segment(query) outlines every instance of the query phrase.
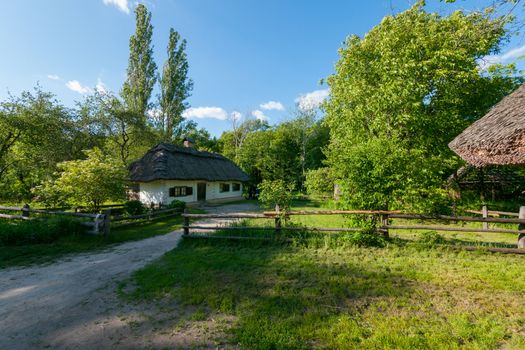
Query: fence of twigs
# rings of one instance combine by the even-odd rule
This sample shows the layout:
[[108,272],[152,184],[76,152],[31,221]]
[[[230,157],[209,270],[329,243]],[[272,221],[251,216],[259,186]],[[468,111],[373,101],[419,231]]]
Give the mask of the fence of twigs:
[[[250,230],[274,232],[273,238],[284,239],[283,232],[290,231],[336,232],[351,232],[362,231],[364,228],[300,227],[291,227],[283,226],[283,219],[293,216],[302,215],[354,215],[375,216],[379,225],[376,230],[387,238],[390,230],[423,230],[480,233],[505,233],[516,234],[518,238],[518,250],[506,248],[489,248],[489,250],[504,252],[516,252],[525,254],[525,215],[525,206],[521,206],[518,214],[513,213],[489,211],[484,207],[481,212],[474,212],[483,216],[458,216],[436,215],[425,215],[405,213],[398,211],[359,210],[329,210],[307,211],[293,211],[281,212],[280,210],[258,213],[226,214],[190,214],[186,212],[182,214],[184,221],[184,237],[191,238],[216,238],[239,239],[258,239],[254,237],[250,237],[235,235],[222,236],[198,233],[191,230],[206,231],[227,230],[234,231],[245,231]],[[190,219],[259,219],[273,220],[275,224],[271,227],[247,226],[220,226],[190,225]],[[439,222],[458,223],[474,222],[483,223],[481,228],[473,227],[441,226],[427,223]],[[416,221],[416,224],[397,225],[392,223],[392,219],[403,219],[409,221]],[[495,227],[496,224],[517,224],[517,229]],[[518,216],[518,218],[493,217],[502,215],[511,216]],[[491,229],[488,224],[494,224]]]
[[122,206],[108,208],[107,205],[102,213],[87,213],[38,209],[34,209],[27,205],[20,207],[12,207],[0,206],[0,211],[5,212],[16,212],[19,214],[8,214],[0,213],[0,218],[18,220],[26,220],[45,219],[51,217],[61,216],[74,217],[84,221],[80,223],[89,228],[88,232],[92,234],[100,234],[109,235],[111,228],[137,224],[146,221],[178,215],[183,211],[177,208],[169,209],[152,210],[144,214],[130,216],[126,215],[116,216],[112,214],[112,209],[116,209],[121,212]]

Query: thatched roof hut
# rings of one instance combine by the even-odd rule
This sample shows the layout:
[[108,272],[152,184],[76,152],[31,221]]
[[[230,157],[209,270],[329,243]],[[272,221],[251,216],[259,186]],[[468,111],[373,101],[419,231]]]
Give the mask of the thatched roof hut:
[[482,118],[475,122],[467,128],[449,144],[450,148],[462,158],[469,163],[475,166],[496,165],[525,165],[525,84],[506,97],[496,105]]
[[191,147],[184,147],[176,146],[171,144],[161,143],[152,148],[140,159],[130,165],[130,180],[133,182],[149,182],[157,180],[192,180],[215,181],[239,181],[243,182],[249,180],[249,176],[230,160],[219,154],[201,151],[198,151]]

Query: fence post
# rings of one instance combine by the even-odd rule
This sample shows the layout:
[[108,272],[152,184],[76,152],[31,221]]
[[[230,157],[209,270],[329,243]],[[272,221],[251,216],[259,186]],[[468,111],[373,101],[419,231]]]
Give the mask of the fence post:
[[[487,217],[488,219],[488,209],[486,205],[483,205],[482,208],[482,217],[486,219]],[[483,222],[483,226],[481,227],[485,230],[488,230],[489,228],[489,224],[487,222]]]
[[389,223],[389,215],[387,214],[383,214],[381,215],[382,231],[384,238],[389,238],[389,231],[388,227]]
[[189,235],[189,217],[186,216],[187,213],[188,215],[188,210],[186,207],[183,212],[183,233],[185,236]]
[[30,215],[30,208],[29,204],[26,203],[22,208],[22,217],[27,217],[27,219]]
[[281,223],[280,208],[278,204],[276,204],[275,209],[276,214],[275,221],[275,234],[278,235],[281,233]]
[[[518,237],[518,248],[522,248],[521,249],[525,248],[525,233],[520,233]],[[525,206],[520,206],[519,215],[519,219],[525,219]],[[525,230],[525,224],[519,224],[518,229],[519,230]]]
[[109,209],[104,211],[104,216],[103,231],[105,236],[109,235],[110,231],[111,213],[111,209]]

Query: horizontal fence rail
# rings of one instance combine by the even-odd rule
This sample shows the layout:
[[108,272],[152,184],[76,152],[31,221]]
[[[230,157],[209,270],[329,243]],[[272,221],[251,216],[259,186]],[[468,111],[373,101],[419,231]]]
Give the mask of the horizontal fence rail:
[[[492,217],[488,215],[489,211],[484,207],[480,213],[484,217],[439,215],[428,215],[409,213],[403,213],[399,211],[367,210],[323,210],[301,211],[268,211],[260,213],[214,214],[195,214],[183,213],[184,223],[183,228],[185,237],[215,237],[230,238],[234,236],[190,235],[190,230],[213,231],[221,230],[240,231],[252,230],[263,231],[273,231],[278,235],[283,232],[290,231],[337,232],[351,232],[362,231],[364,228],[334,228],[312,227],[287,227],[282,225],[282,220],[292,216],[311,215],[352,215],[375,216],[380,224],[375,229],[388,238],[389,230],[422,230],[477,233],[506,233],[518,235],[518,248],[525,248],[525,207],[520,208],[519,218],[510,218]],[[244,226],[221,226],[190,225],[190,219],[273,219],[276,224],[272,227]],[[484,224],[482,228],[470,227],[450,227],[431,225],[396,225],[391,223],[392,219],[416,220],[422,222],[428,222],[443,221],[452,223],[465,222],[476,222]],[[517,229],[501,228],[489,228],[488,224],[514,224],[518,225]],[[501,215],[514,216],[506,212],[497,212]]]
[[[62,216],[75,217],[85,219],[80,224],[90,229],[87,233],[96,234],[100,234],[109,235],[111,227],[118,227],[130,225],[135,225],[146,221],[160,219],[178,215],[183,211],[180,208],[153,210],[147,213],[138,215],[122,216],[112,217],[111,209],[105,209],[103,213],[86,213],[74,212],[54,211],[42,209],[32,209],[28,204],[23,207],[0,206],[0,211],[15,212],[20,212],[22,215],[15,215],[0,213],[0,218],[4,219],[19,220],[44,220],[52,216]],[[31,213],[39,214],[42,216],[31,216]],[[122,209],[117,207],[112,206],[115,210]]]

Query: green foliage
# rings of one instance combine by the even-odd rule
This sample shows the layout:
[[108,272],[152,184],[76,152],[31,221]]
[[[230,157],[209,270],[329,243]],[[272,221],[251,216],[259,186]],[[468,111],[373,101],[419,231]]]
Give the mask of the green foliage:
[[168,57],[164,65],[162,75],[159,79],[161,89],[158,103],[160,107],[158,124],[161,132],[163,141],[168,142],[173,142],[174,130],[179,127],[183,120],[182,114],[185,109],[188,108],[188,104],[185,100],[189,97],[194,84],[188,77],[188,64],[186,52],[186,40],[181,41],[180,34],[172,28],[170,29],[169,40],[167,50]]
[[0,103],[0,199],[9,199],[22,200],[30,198],[30,189],[53,174],[57,162],[73,159],[80,156],[82,147],[90,146],[91,142],[78,127],[75,122],[73,113],[58,102],[53,94],[42,91],[41,86],[36,86],[34,91],[24,91],[18,97],[12,96],[7,100]]
[[146,212],[146,208],[141,201],[137,200],[129,200],[131,201],[127,201],[124,205],[126,213],[130,215],[138,215],[142,214]]
[[306,174],[305,185],[307,192],[309,195],[325,197],[332,197],[334,189],[335,179],[330,168],[324,167],[326,168],[321,168],[307,171]]
[[127,73],[127,77],[122,90],[122,96],[126,103],[127,108],[145,118],[145,115],[149,105],[149,100],[154,86],[156,82],[156,72],[157,66],[153,59],[153,48],[152,41],[153,27],[151,23],[151,14],[143,4],[138,4],[135,10],[136,20],[136,25],[135,34],[130,37],[129,44],[130,52]]
[[85,152],[88,158],[84,160],[77,160],[60,163],[58,166],[61,172],[57,174],[57,180],[46,182],[34,191],[40,196],[40,200],[49,205],[56,205],[55,201],[66,203],[70,205],[77,205],[86,206],[94,210],[98,210],[99,206],[106,201],[117,200],[122,200],[125,196],[125,183],[126,171],[120,164],[104,155],[100,149],[96,148]]
[[222,134],[219,140],[223,154],[236,162],[250,177],[252,183],[256,185],[265,180],[282,180],[286,182],[294,183],[297,189],[302,190],[307,170],[321,167],[325,158],[322,150],[328,143],[329,134],[328,129],[312,112],[298,110],[295,114],[295,118],[271,128],[266,123],[255,120],[247,120],[237,126],[235,125],[233,130]]
[[172,200],[167,206],[167,208],[172,209],[177,209],[184,210],[186,207],[186,202],[178,200]]
[[63,237],[73,235],[79,235],[84,233],[85,229],[78,220],[67,218],[49,218],[51,219],[14,222],[4,221],[0,221],[0,246],[18,246],[31,244],[52,243]]
[[443,244],[447,243],[447,241],[444,236],[441,235],[435,231],[426,231],[421,233],[418,239],[418,242],[425,245],[430,246],[434,246]]
[[404,208],[419,211],[435,211],[444,208],[447,200],[442,183],[459,164],[446,145],[470,123],[480,117],[495,103],[515,88],[520,81],[514,77],[514,69],[504,70],[480,71],[477,59],[497,51],[505,38],[505,19],[495,18],[476,12],[468,14],[457,12],[445,17],[424,12],[420,3],[398,15],[386,18],[362,38],[351,36],[340,51],[340,59],[336,67],[336,73],[328,78],[331,91],[330,100],[325,104],[327,124],[330,128],[331,140],[327,151],[328,162],[342,188],[342,205],[349,208],[380,209]]
[[259,195],[259,200],[264,207],[273,209],[278,204],[281,210],[289,210],[293,197],[294,184],[290,183],[287,183],[282,180],[263,180],[259,187],[260,192]]

